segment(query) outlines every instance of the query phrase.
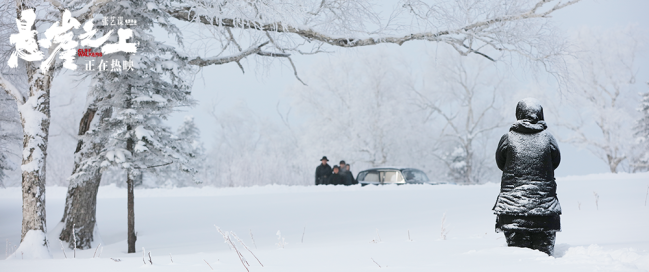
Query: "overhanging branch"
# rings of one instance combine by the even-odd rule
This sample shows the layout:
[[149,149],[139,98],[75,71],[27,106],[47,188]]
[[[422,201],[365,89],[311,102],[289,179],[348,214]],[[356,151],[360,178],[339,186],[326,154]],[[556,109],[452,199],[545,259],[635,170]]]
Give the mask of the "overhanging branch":
[[19,105],[23,105],[26,101],[26,99],[22,94],[13,84],[3,77],[3,76],[0,72],[0,87],[2,87],[18,104]]
[[261,48],[270,42],[265,42],[259,45],[254,45],[236,55],[221,57],[208,58],[204,59],[200,57],[198,57],[188,62],[189,64],[196,65],[200,67],[211,65],[218,65],[227,63],[232,62],[238,62],[242,59],[248,56],[253,54],[257,54],[261,52]]
[[[415,33],[403,36],[385,37],[370,37],[361,39],[353,38],[335,37],[310,29],[303,29],[277,22],[265,24],[257,21],[235,18],[218,18],[197,13],[192,7],[186,7],[167,11],[171,16],[179,20],[191,22],[198,22],[208,25],[265,31],[296,34],[308,40],[315,40],[335,46],[344,47],[353,47],[366,46],[384,43],[392,43],[400,45],[406,42],[415,40],[438,41],[442,41],[443,37],[456,34],[460,35],[475,31],[490,25],[507,22],[535,18],[543,18],[555,11],[576,3],[581,0],[575,0],[569,1],[563,4],[560,2],[552,8],[542,13],[536,13],[540,8],[553,0],[541,0],[532,8],[526,12],[514,15],[505,15],[467,25],[463,27],[435,32],[427,32]],[[489,57],[474,50],[473,52],[489,58]]]

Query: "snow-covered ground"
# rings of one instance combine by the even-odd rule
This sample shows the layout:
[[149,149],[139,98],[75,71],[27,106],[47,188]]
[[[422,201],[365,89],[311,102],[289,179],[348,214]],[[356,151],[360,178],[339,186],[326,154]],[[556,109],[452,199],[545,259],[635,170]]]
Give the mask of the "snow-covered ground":
[[[494,233],[495,216],[490,212],[499,190],[499,184],[475,186],[444,185],[323,187],[275,186],[239,188],[210,188],[146,189],[136,190],[136,227],[138,235],[136,254],[126,254],[126,189],[110,186],[101,187],[99,191],[97,217],[101,240],[100,257],[92,258],[96,249],[77,251],[77,259],[72,259],[73,252],[66,248],[66,260],[57,237],[57,222],[61,219],[66,187],[47,187],[47,214],[50,248],[53,259],[41,260],[0,260],[0,271],[212,271],[246,271],[234,251],[230,250],[216,230],[215,225],[226,231],[234,231],[252,250],[264,266],[260,265],[250,253],[243,251],[252,271],[540,271],[649,271],[649,203],[645,204],[649,181],[649,173],[635,174],[606,174],[558,178],[558,196],[563,208],[562,232],[558,233],[555,258],[529,249],[506,247],[503,235]],[[20,188],[0,189],[0,238],[11,247],[20,241],[21,211]],[[142,263],[142,247],[151,252],[153,265]],[[446,239],[442,239],[442,219],[445,214]],[[283,248],[278,245],[278,230],[286,243]],[[594,193],[599,194],[598,210]]]

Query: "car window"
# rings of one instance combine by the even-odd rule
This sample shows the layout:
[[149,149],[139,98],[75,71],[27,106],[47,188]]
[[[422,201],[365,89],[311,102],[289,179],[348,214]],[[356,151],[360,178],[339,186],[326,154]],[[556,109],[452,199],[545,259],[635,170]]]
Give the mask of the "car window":
[[374,182],[379,182],[379,173],[375,171],[370,171],[372,172],[364,172],[360,174],[359,175],[358,179],[359,181]]
[[419,170],[410,169],[408,170],[402,170],[402,172],[407,182],[428,182],[429,180],[427,176],[424,172]]
[[381,182],[384,183],[393,183],[402,182],[403,180],[403,178],[399,171],[382,171],[380,172]]

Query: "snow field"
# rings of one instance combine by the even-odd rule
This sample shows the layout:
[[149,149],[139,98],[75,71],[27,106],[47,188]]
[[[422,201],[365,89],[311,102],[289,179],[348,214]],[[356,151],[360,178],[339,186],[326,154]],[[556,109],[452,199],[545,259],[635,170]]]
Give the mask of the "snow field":
[[[215,225],[226,231],[234,231],[263,263],[264,268],[234,239],[235,244],[250,264],[251,271],[443,271],[649,271],[649,206],[644,206],[649,182],[649,173],[629,174],[621,173],[558,178],[558,196],[563,209],[562,232],[558,233],[555,258],[530,249],[506,247],[503,235],[494,233],[495,218],[491,210],[499,190],[499,183],[476,186],[427,185],[347,187],[335,186],[272,186],[237,188],[210,188],[140,189],[135,191],[137,254],[126,254],[126,189],[103,185],[99,190],[97,213],[98,227],[101,238],[91,250],[77,250],[77,259],[72,259],[72,250],[66,248],[67,260],[63,255],[59,241],[57,223],[61,219],[66,187],[47,187],[47,214],[51,259],[35,260],[16,259],[0,261],[0,271],[213,271],[247,271],[216,229]],[[20,241],[21,204],[20,188],[0,189],[0,238],[15,245]],[[142,247],[152,255],[153,265],[142,260]],[[442,218],[445,214],[446,239],[441,238]],[[286,243],[285,247],[278,246],[278,230]],[[99,241],[99,257],[92,258]],[[600,196],[597,209],[594,192]],[[254,234],[254,244],[249,233]]]

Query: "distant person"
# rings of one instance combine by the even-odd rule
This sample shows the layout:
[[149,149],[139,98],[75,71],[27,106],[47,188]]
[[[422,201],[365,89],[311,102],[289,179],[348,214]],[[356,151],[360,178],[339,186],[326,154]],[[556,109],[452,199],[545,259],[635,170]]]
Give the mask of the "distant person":
[[341,175],[345,175],[344,174],[346,171],[346,162],[343,160],[342,159],[339,163],[339,170]]
[[328,160],[326,156],[323,156],[321,160],[321,164],[316,168],[315,179],[315,184],[318,185],[325,184],[325,183],[332,172],[332,168],[327,164]]
[[527,98],[518,102],[516,109],[517,122],[512,125],[508,133],[502,136],[496,151],[496,161],[498,166],[503,172],[501,182],[501,190],[493,209],[497,216],[496,223],[496,232],[503,231],[509,247],[524,247],[538,250],[553,255],[556,233],[561,230],[560,223],[561,208],[556,193],[557,186],[554,176],[554,171],[560,164],[560,153],[557,142],[553,136],[546,130],[547,126],[544,120],[543,108],[535,99]]
[[345,185],[351,185],[356,184],[353,174],[350,169],[350,164],[346,164],[345,166],[345,170],[346,170],[344,175],[345,179]]
[[338,165],[334,165],[333,169],[333,173],[331,174],[327,180],[326,184],[336,185],[340,185],[344,184],[344,178],[340,173],[339,175],[340,170]]

